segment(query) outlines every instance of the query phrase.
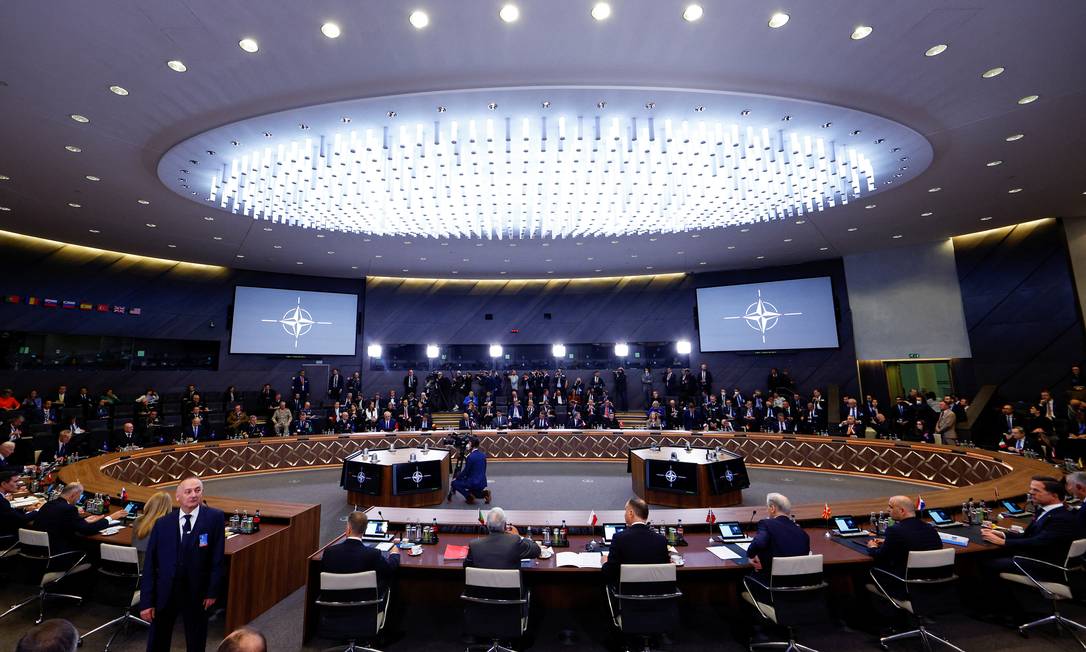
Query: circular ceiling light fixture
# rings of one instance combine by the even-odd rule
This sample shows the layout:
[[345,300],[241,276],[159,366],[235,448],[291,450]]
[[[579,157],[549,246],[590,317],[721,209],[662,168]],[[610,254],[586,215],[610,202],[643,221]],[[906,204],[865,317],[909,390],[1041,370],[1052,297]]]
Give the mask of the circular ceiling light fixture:
[[981,76],[985,79],[990,79],[996,77],[1000,75],[1005,71],[1005,67],[994,67],[983,72]]
[[869,36],[873,32],[873,28],[871,26],[863,25],[857,25],[849,37],[853,40],[861,40]]
[[187,71],[187,67],[182,61],[178,60],[169,60],[166,64],[170,69],[176,72],[182,73]]
[[771,16],[768,22],[768,26],[773,29],[776,29],[782,27],[788,23],[791,17],[787,13],[777,12]]
[[595,20],[600,21],[605,20],[611,16],[612,10],[610,4],[606,2],[598,2],[593,7],[591,11],[591,15]]
[[696,22],[702,18],[704,11],[700,4],[690,4],[685,8],[682,17],[688,22]]
[[76,146],[72,145],[66,145],[65,148],[68,151],[74,153],[78,153],[82,152],[82,151],[81,147]]
[[96,182],[98,182],[102,180],[98,177],[94,175],[86,175],[84,178],[89,181]]
[[1007,142],[1015,142],[1024,138],[1024,134],[1020,133],[1016,133],[1018,134],[1013,134],[1006,137],[1005,140]]
[[507,23],[512,23],[518,21],[520,14],[520,10],[515,4],[509,3],[502,6],[499,12],[499,16],[501,20]]
[[995,167],[1002,164],[1004,162],[1001,160],[994,160],[986,163],[986,167]]
[[129,96],[129,91],[123,87],[118,85],[111,85],[109,88],[110,92],[114,93],[115,95],[122,96]]
[[151,203],[147,200],[143,199],[138,199],[137,202],[138,203],[142,205],[148,205]]
[[326,22],[320,28],[323,35],[330,39],[337,39],[341,34],[341,30],[338,24],[334,22]]
[[421,30],[428,26],[430,21],[428,14],[426,12],[419,10],[414,10],[409,16],[409,21],[413,27]]
[[71,114],[69,117],[74,121],[78,123],[85,124],[90,122],[90,119],[80,114]]
[[927,49],[924,53],[926,57],[934,57],[940,55],[948,49],[948,44],[938,44]]
[[[508,241],[691,233],[774,220],[795,220],[869,197],[898,171],[898,157],[870,141],[844,145],[848,132],[795,119],[776,123],[788,129],[747,128],[737,115],[743,106],[776,117],[810,111],[811,105],[780,97],[663,90],[648,120],[643,89],[607,89],[607,112],[596,107],[601,89],[545,89],[553,107],[541,110],[540,88],[458,91],[353,100],[322,117],[318,105],[248,119],[205,132],[176,145],[159,161],[160,178],[179,194],[176,169],[190,169],[186,184],[197,190],[202,207],[212,203],[225,212],[289,226],[374,236],[425,237]],[[822,104],[816,112],[833,125],[865,124],[912,156],[908,179],[923,172],[930,162],[930,145],[917,133],[898,123],[852,109]],[[214,166],[191,166],[192,152],[223,148],[232,136],[287,122],[310,125],[309,131],[281,130],[258,145],[228,148]],[[748,170],[740,154],[755,146],[774,163]],[[721,144],[720,165],[713,173],[699,173]],[[351,153],[385,149],[400,153],[392,160]],[[590,179],[601,188],[590,196],[578,191]],[[688,119],[691,106],[704,106],[696,121]],[[398,107],[395,121],[384,118],[389,104]],[[338,120],[345,112],[356,117],[348,127]],[[434,106],[450,106],[448,113],[435,115]],[[673,175],[694,165],[699,172]],[[361,196],[348,189],[365,188]]]
[[259,44],[255,39],[248,37],[241,39],[238,43],[239,47],[244,51],[248,53],[256,53],[259,49]]
[[1039,99],[1039,95],[1034,94],[1032,95],[1028,95],[1021,98],[1016,102],[1020,105],[1026,105],[1034,102]]

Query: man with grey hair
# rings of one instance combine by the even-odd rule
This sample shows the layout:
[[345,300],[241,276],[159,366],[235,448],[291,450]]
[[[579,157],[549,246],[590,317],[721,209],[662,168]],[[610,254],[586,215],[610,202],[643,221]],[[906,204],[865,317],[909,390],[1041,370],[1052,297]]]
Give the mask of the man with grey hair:
[[16,652],[75,652],[79,643],[79,635],[77,630],[69,621],[61,619],[48,619],[26,632],[17,642]]
[[517,528],[507,523],[505,512],[498,506],[488,512],[486,518],[487,536],[470,541],[468,554],[465,560],[465,566],[494,569],[520,569],[520,559],[537,558],[540,554],[540,547],[534,541],[521,537]]
[[1068,493],[1081,501],[1080,505],[1075,514],[1078,520],[1080,530],[1086,533],[1086,472],[1076,471],[1065,476],[1065,485]]
[[267,643],[264,635],[260,632],[249,627],[241,627],[227,635],[217,648],[217,652],[267,652]]
[[12,458],[16,451],[16,444],[12,441],[0,442],[0,470],[9,471],[16,471],[20,472],[24,470],[22,465],[16,463]]
[[40,508],[33,522],[34,529],[49,533],[51,552],[55,554],[84,548],[85,542],[79,537],[93,535],[110,526],[119,523],[126,513],[124,509],[116,511],[108,516],[96,515],[81,517],[76,505],[85,490],[80,482],[67,484],[61,491],[59,497],[48,502]]
[[768,518],[759,521],[756,534],[748,547],[748,557],[759,575],[767,577],[771,574],[772,562],[775,557],[787,557],[807,555],[810,551],[809,535],[791,519],[791,503],[787,497],[779,493],[769,493],[766,499]]

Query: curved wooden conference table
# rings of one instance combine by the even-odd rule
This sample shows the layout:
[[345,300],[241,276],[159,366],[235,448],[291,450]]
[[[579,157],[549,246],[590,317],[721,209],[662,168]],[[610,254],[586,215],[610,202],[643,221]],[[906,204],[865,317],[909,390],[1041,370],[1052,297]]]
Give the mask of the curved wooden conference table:
[[[1041,461],[990,451],[914,443],[818,436],[670,431],[614,430],[478,431],[473,432],[492,461],[579,461],[626,462],[629,449],[653,444],[723,448],[744,456],[747,466],[785,469],[907,481],[931,487],[922,496],[929,507],[954,508],[969,498],[989,501],[1023,495],[1033,474],[1054,474],[1053,467]],[[450,431],[398,433],[393,437],[380,434],[322,435],[236,440],[156,447],[108,454],[70,464],[58,473],[63,482],[81,481],[87,491],[118,497],[124,487],[131,500],[146,501],[154,492],[192,474],[208,479],[340,466],[345,456],[358,450],[387,448],[393,439],[397,446],[439,446]],[[314,560],[319,558],[320,506],[268,500],[244,500],[206,495],[207,503],[231,514],[235,509],[261,512],[265,529],[257,536],[236,536],[227,542],[229,565],[227,628],[245,624],[306,583]],[[571,527],[585,524],[588,514],[582,511],[511,512],[510,521],[519,525],[555,525],[565,519]],[[698,570],[711,575],[729,566],[704,550],[704,544],[691,549],[681,576],[692,579]],[[460,565],[436,559],[436,548],[470,538],[470,534],[444,534],[440,546],[428,548],[424,556],[404,560],[404,567],[426,571]],[[658,524],[700,524],[705,538],[705,509],[653,509],[652,520]],[[862,515],[885,509],[885,497],[831,503],[832,513]],[[470,528],[477,515],[474,511],[439,510],[434,515],[442,525]],[[827,563],[862,562],[862,555],[827,540]],[[395,524],[417,519],[429,522],[429,511],[384,508],[384,516]],[[823,503],[795,506],[796,518],[814,525],[820,524]],[[745,507],[713,509],[718,520],[752,521],[752,510]],[[553,568],[553,562],[532,567],[539,571],[553,570],[555,578],[586,573]],[[623,520],[619,510],[598,510],[600,523]],[[418,589],[426,592],[428,582],[449,583],[440,572],[436,578],[422,579]],[[584,541],[572,536],[575,551]]]

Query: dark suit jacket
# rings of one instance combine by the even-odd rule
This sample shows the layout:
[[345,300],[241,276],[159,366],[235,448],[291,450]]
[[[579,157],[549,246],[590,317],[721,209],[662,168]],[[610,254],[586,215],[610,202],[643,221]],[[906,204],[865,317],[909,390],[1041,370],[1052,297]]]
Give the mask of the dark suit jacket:
[[810,553],[810,543],[808,534],[788,517],[782,515],[775,518],[759,520],[756,534],[748,547],[747,553],[749,558],[757,556],[762,565],[762,573],[766,576],[770,576],[773,559],[777,557],[786,557],[806,555]]
[[[141,581],[140,610],[151,608],[161,609],[166,605],[174,589],[175,581],[182,579],[186,590],[183,599],[197,603],[206,598],[220,598],[224,568],[224,516],[222,511],[202,505],[197,519],[185,541],[181,541],[179,522],[180,510],[176,509],[156,522],[149,538]],[[182,572],[183,578],[177,576]]]
[[936,550],[943,547],[937,531],[933,526],[915,517],[904,519],[887,529],[883,545],[872,552],[875,566],[886,570],[900,577],[904,576],[909,552]]
[[79,516],[78,509],[61,498],[56,498],[42,506],[33,520],[33,528],[49,533],[51,550],[53,554],[83,549],[83,541],[79,535],[86,536],[95,534],[109,526],[107,519],[102,519],[94,523],[89,523]]
[[31,512],[27,513],[20,509],[16,509],[12,507],[7,499],[0,493],[0,536],[7,536],[16,535],[19,528],[29,527],[37,512]]
[[661,564],[670,562],[666,538],[641,523],[635,523],[613,537],[607,559],[602,568],[606,580],[612,584],[618,584],[621,564]]
[[38,464],[52,463],[59,457],[64,457],[70,455],[75,452],[74,443],[74,439],[63,446],[62,451],[59,441],[53,441],[44,447],[38,458]]
[[1062,565],[1066,560],[1066,556],[1071,542],[1082,536],[1077,515],[1061,505],[1034,519],[1022,534],[1006,532],[1006,542],[1003,548],[1010,554],[1027,556]]
[[387,587],[393,573],[400,563],[399,555],[389,555],[386,561],[383,554],[375,548],[366,547],[360,539],[346,539],[340,543],[332,546],[324,550],[321,567],[322,572],[345,574],[375,571],[379,587],[382,590]]
[[493,569],[520,569],[520,559],[529,558],[537,558],[541,552],[539,546],[534,542],[509,533],[491,533],[486,536],[473,540],[469,544],[469,550],[464,565],[473,567]]

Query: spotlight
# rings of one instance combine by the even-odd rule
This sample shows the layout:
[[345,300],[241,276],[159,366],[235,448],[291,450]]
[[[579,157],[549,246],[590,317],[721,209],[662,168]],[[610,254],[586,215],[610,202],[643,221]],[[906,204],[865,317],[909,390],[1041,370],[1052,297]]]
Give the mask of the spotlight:
[[501,345],[497,344],[493,344],[489,346],[489,351],[490,357],[495,358],[501,357],[503,353],[503,349]]
[[564,344],[553,344],[552,347],[552,356],[556,358],[564,358],[566,354],[566,348]]
[[367,355],[372,358],[382,358],[382,346],[379,344],[370,344],[367,348]]
[[420,10],[418,10],[411,13],[409,17],[410,23],[417,29],[422,29],[429,25],[429,18],[427,14]]
[[506,4],[500,9],[499,16],[504,22],[511,23],[517,21],[520,15],[519,8],[513,4]]
[[697,4],[691,4],[686,7],[683,13],[683,19],[689,22],[694,22],[703,17],[703,8]]
[[628,344],[624,343],[617,343],[614,348],[614,353],[616,357],[621,358],[626,358],[629,354],[629,348]]
[[592,17],[598,21],[606,20],[611,14],[611,6],[606,2],[599,2],[592,7],[591,13]]
[[676,350],[678,354],[682,355],[686,355],[690,354],[692,349],[690,341],[686,340],[681,340],[676,343]]
[[439,346],[430,344],[426,348],[426,354],[427,358],[432,359],[439,357]]

